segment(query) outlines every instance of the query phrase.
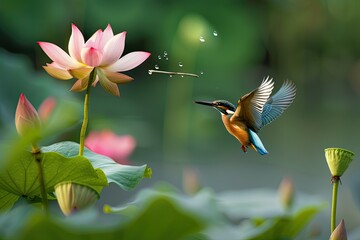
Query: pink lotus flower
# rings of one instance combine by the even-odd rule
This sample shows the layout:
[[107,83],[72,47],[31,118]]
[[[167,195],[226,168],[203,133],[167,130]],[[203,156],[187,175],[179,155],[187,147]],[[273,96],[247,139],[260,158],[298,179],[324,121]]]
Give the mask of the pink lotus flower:
[[72,87],[71,91],[83,91],[88,87],[90,73],[95,70],[96,77],[93,83],[94,87],[98,81],[105,90],[114,95],[119,96],[120,94],[117,83],[126,83],[134,79],[120,72],[130,70],[136,67],[146,60],[151,53],[139,51],[129,53],[121,58],[124,49],[126,32],[122,32],[114,36],[110,23],[104,31],[100,29],[92,35],[92,37],[85,42],[82,34],[76,26],[72,23],[72,33],[68,45],[69,54],[54,44],[46,42],[37,42],[43,50],[53,62],[44,67],[48,74],[60,80],[67,80],[73,78],[78,79]]
[[119,136],[109,130],[104,130],[100,131],[93,131],[86,137],[85,142],[85,146],[94,152],[109,157],[115,161],[121,164],[128,164],[128,159],[127,161],[128,156],[132,153],[136,145],[136,141],[132,136],[128,135]]

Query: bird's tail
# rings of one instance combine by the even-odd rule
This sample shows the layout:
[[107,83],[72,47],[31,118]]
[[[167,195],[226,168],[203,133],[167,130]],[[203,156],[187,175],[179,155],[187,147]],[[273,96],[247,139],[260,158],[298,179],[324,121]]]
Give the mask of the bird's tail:
[[252,143],[252,147],[258,152],[262,155],[267,154],[268,152],[265,148],[263,144],[257,134],[253,131],[249,129],[250,142]]

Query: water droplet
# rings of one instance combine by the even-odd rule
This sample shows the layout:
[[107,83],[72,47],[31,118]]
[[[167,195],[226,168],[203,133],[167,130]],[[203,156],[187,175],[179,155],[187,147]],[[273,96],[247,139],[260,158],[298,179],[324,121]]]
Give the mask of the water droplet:
[[150,75],[154,72],[151,70],[149,70],[148,73]]
[[167,51],[164,51],[163,55],[164,55],[165,58],[168,54]]
[[161,58],[161,56],[159,54],[158,57],[159,61]]
[[170,75],[170,79],[172,76],[173,75]]
[[182,79],[184,76],[185,75],[181,75]]
[[217,37],[218,35],[217,31],[213,31],[213,36]]
[[153,66],[156,68],[154,69],[159,69],[159,66],[157,65]]
[[167,58],[166,56],[165,60],[169,60],[168,56]]
[[202,75],[205,73],[202,71],[199,73]]
[[201,36],[199,40],[201,41],[199,42],[205,42],[205,38]]
[[179,67],[183,67],[183,66],[182,62],[179,62],[178,66],[179,64]]

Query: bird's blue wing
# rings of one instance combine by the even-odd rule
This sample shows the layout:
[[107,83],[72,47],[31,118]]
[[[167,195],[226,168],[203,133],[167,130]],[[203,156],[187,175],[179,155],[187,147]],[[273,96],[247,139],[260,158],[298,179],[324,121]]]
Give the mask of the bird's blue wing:
[[283,84],[279,91],[271,97],[269,99],[265,104],[261,115],[261,127],[262,127],[270,123],[281,115],[289,106],[293,101],[295,97],[296,93],[296,88],[294,83],[290,81],[286,80]]
[[249,128],[249,133],[250,141],[256,149],[258,153],[259,152],[262,155],[267,154],[268,152],[265,148],[262,142],[256,133],[250,129]]

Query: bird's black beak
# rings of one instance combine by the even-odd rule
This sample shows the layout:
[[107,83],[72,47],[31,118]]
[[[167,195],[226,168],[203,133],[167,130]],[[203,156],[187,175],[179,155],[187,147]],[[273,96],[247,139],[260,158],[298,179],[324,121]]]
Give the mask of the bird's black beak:
[[210,106],[214,107],[214,103],[209,101],[194,101],[195,103],[203,105]]

